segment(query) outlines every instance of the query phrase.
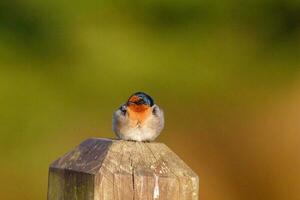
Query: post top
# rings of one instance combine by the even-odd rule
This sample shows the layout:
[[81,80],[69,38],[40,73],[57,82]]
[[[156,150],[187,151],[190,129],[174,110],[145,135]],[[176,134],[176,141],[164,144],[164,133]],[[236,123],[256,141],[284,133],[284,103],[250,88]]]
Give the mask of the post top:
[[155,176],[172,178],[171,177],[177,178],[182,177],[193,178],[198,181],[197,175],[174,153],[164,144],[151,142],[152,143],[136,142],[98,138],[89,138],[81,143],[74,149],[64,155],[50,165],[50,168],[54,170],[67,170],[81,172],[93,175],[107,171],[112,174],[132,175],[133,173],[138,176]]

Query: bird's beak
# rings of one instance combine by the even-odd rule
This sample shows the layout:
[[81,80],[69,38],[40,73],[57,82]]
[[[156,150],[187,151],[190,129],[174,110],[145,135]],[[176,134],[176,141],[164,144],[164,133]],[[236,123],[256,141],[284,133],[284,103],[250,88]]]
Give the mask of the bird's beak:
[[127,106],[133,105],[134,103],[129,101],[128,103],[127,101]]

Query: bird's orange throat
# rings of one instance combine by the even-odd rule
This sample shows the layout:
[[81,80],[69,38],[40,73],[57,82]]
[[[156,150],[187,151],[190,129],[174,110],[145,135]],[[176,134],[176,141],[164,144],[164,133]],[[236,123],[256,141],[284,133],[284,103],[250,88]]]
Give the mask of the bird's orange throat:
[[132,110],[133,112],[142,113],[146,111],[150,108],[148,105],[143,104],[139,105],[135,104],[129,104],[128,106],[129,110]]
[[131,120],[141,122],[139,123],[143,123],[149,116],[151,112],[151,108],[147,105],[140,105],[132,104],[128,106],[128,113]]

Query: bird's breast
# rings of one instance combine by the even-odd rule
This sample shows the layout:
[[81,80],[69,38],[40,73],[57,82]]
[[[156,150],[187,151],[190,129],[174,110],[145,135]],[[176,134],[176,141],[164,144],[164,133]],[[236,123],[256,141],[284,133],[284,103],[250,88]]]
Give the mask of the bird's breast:
[[136,123],[143,124],[151,114],[151,108],[149,106],[143,105],[131,105],[129,106],[128,107],[128,112],[130,120],[135,124]]

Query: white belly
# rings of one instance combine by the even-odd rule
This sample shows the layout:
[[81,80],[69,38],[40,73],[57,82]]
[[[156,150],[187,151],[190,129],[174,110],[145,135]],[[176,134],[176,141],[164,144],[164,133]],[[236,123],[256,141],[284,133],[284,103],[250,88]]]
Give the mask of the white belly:
[[127,140],[144,141],[151,141],[155,139],[158,135],[159,134],[155,132],[155,130],[149,128],[144,126],[145,127],[139,127],[123,129],[121,134],[121,138]]

